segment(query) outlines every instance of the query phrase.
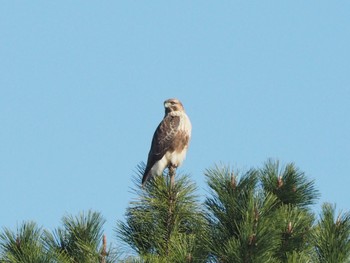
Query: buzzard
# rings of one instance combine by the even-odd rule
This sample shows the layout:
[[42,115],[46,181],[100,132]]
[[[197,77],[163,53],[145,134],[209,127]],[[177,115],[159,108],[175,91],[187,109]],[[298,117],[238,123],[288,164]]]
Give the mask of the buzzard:
[[144,186],[145,182],[153,176],[161,175],[166,168],[168,167],[172,185],[174,182],[174,173],[176,168],[181,165],[186,155],[191,135],[192,126],[190,121],[184,110],[182,103],[178,99],[174,99],[169,99],[164,102],[165,112],[165,116],[157,128],[153,136],[150,152],[149,150],[147,165],[142,178],[142,186]]

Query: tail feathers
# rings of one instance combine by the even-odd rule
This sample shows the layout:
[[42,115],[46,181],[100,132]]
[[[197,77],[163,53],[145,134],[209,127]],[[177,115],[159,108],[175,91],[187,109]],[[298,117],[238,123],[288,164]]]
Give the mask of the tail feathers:
[[149,176],[145,174],[142,179],[142,186],[143,188]]
[[142,180],[142,187],[144,187],[144,186],[147,181],[148,180],[149,180],[151,176],[151,172],[149,168],[148,170],[146,167]]

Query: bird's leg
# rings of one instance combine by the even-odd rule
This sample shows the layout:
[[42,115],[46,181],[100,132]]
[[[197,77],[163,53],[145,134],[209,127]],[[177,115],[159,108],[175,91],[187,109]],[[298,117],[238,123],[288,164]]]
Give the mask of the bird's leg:
[[176,167],[175,165],[170,164],[168,168],[169,170],[170,183],[172,188],[174,187],[175,183]]

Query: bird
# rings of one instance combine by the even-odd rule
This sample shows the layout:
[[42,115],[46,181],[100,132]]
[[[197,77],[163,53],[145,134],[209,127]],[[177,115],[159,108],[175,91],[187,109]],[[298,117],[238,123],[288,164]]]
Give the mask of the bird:
[[190,120],[185,111],[182,103],[177,98],[172,98],[164,101],[165,114],[164,117],[156,129],[154,133],[149,153],[146,167],[143,174],[142,183],[143,187],[147,181],[154,176],[162,175],[164,170],[168,168],[172,186],[174,183],[174,178],[177,167],[181,165],[185,159],[191,137],[192,127]]

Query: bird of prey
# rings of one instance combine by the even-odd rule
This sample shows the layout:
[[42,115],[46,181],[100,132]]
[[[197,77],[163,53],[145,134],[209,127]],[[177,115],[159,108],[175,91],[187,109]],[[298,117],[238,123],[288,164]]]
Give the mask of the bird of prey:
[[[177,99],[172,98],[167,100],[164,102],[165,112],[165,116],[158,126],[153,136],[150,152],[149,150],[147,165],[142,178],[142,187],[152,176],[161,175],[166,168],[169,168],[169,174],[182,164],[185,158],[191,136],[191,131],[192,127],[189,119],[184,110],[182,103]],[[170,175],[172,185],[174,182],[174,178]]]

